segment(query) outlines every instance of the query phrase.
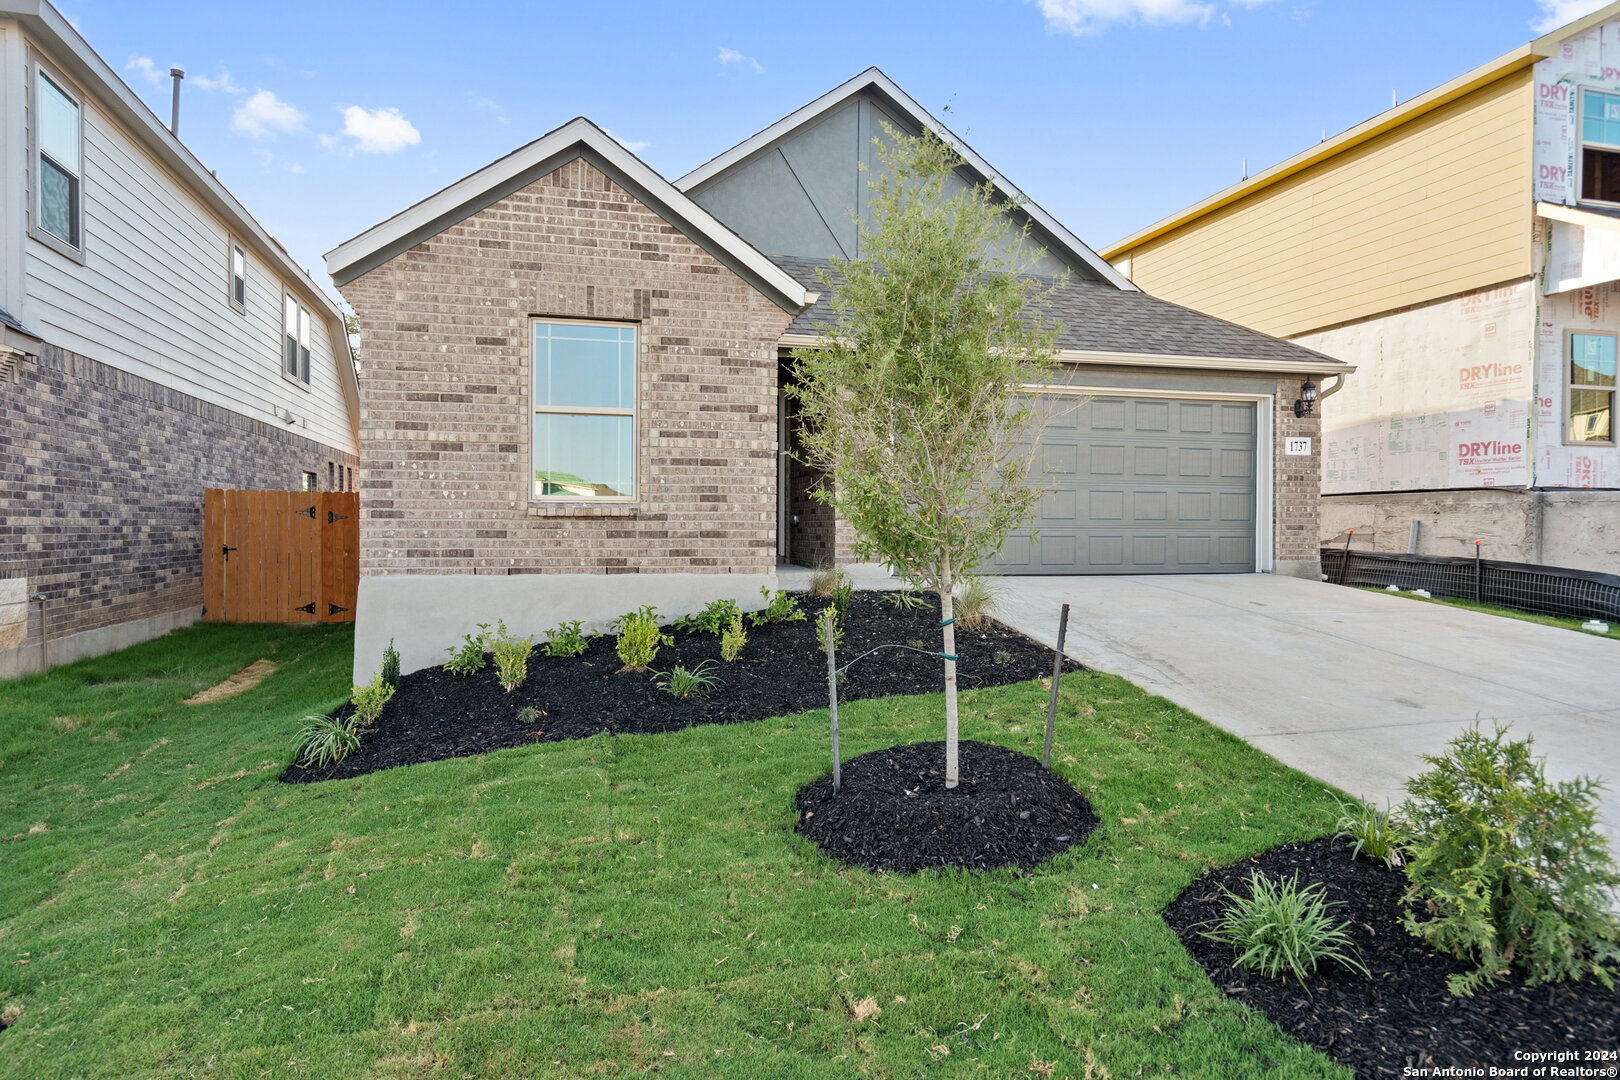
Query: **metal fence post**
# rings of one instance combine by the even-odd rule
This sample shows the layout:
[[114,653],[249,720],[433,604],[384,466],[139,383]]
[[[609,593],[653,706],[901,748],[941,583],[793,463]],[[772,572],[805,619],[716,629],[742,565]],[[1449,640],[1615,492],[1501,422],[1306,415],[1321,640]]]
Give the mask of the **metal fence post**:
[[1476,547],[1474,565],[1474,599],[1476,603],[1482,602],[1482,575],[1481,552],[1481,541],[1476,540]]
[[1342,559],[1340,572],[1337,584],[1343,585],[1346,579],[1351,556],[1350,552],[1351,542],[1354,533],[1353,529],[1348,532],[1345,544],[1344,553]]
[[1061,608],[1060,623],[1054,660],[1054,664],[1042,763],[1043,767],[1050,768],[1050,758],[1052,746],[1059,685],[1070,606],[1065,602]]

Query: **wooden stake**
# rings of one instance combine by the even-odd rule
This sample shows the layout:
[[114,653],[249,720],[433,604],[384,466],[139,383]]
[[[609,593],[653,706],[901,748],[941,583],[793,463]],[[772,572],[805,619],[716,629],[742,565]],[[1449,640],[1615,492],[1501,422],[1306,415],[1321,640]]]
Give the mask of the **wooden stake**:
[[832,771],[835,796],[839,793],[841,782],[841,768],[839,747],[837,686],[833,612],[830,605],[824,612],[825,635],[828,671],[828,685],[830,708]]
[[1063,662],[1067,623],[1069,616],[1069,604],[1064,603],[1061,610],[1059,631],[1057,639],[1043,755],[1043,766],[1049,769],[1059,688],[1059,681]]

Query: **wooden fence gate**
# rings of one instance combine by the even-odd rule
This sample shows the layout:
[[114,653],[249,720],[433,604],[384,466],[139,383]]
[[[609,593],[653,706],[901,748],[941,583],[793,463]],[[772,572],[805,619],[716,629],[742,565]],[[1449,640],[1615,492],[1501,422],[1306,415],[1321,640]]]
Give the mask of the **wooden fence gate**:
[[353,621],[358,583],[358,494],[353,492],[312,492],[208,489],[204,494],[203,555],[205,620],[248,622],[321,623]]

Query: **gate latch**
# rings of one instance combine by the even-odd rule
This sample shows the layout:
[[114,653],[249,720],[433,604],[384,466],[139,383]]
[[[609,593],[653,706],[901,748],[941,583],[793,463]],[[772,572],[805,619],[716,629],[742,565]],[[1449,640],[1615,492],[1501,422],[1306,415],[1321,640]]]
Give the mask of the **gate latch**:
[[228,562],[229,553],[239,548],[226,545],[222,545],[222,554],[226,562]]

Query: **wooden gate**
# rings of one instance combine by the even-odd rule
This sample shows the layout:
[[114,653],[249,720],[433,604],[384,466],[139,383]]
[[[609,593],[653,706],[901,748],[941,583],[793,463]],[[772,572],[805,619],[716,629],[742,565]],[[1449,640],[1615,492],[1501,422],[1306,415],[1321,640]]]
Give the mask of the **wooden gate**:
[[240,622],[323,623],[353,621],[358,582],[358,494],[353,492],[311,492],[207,489],[204,502],[203,555],[205,620]]

